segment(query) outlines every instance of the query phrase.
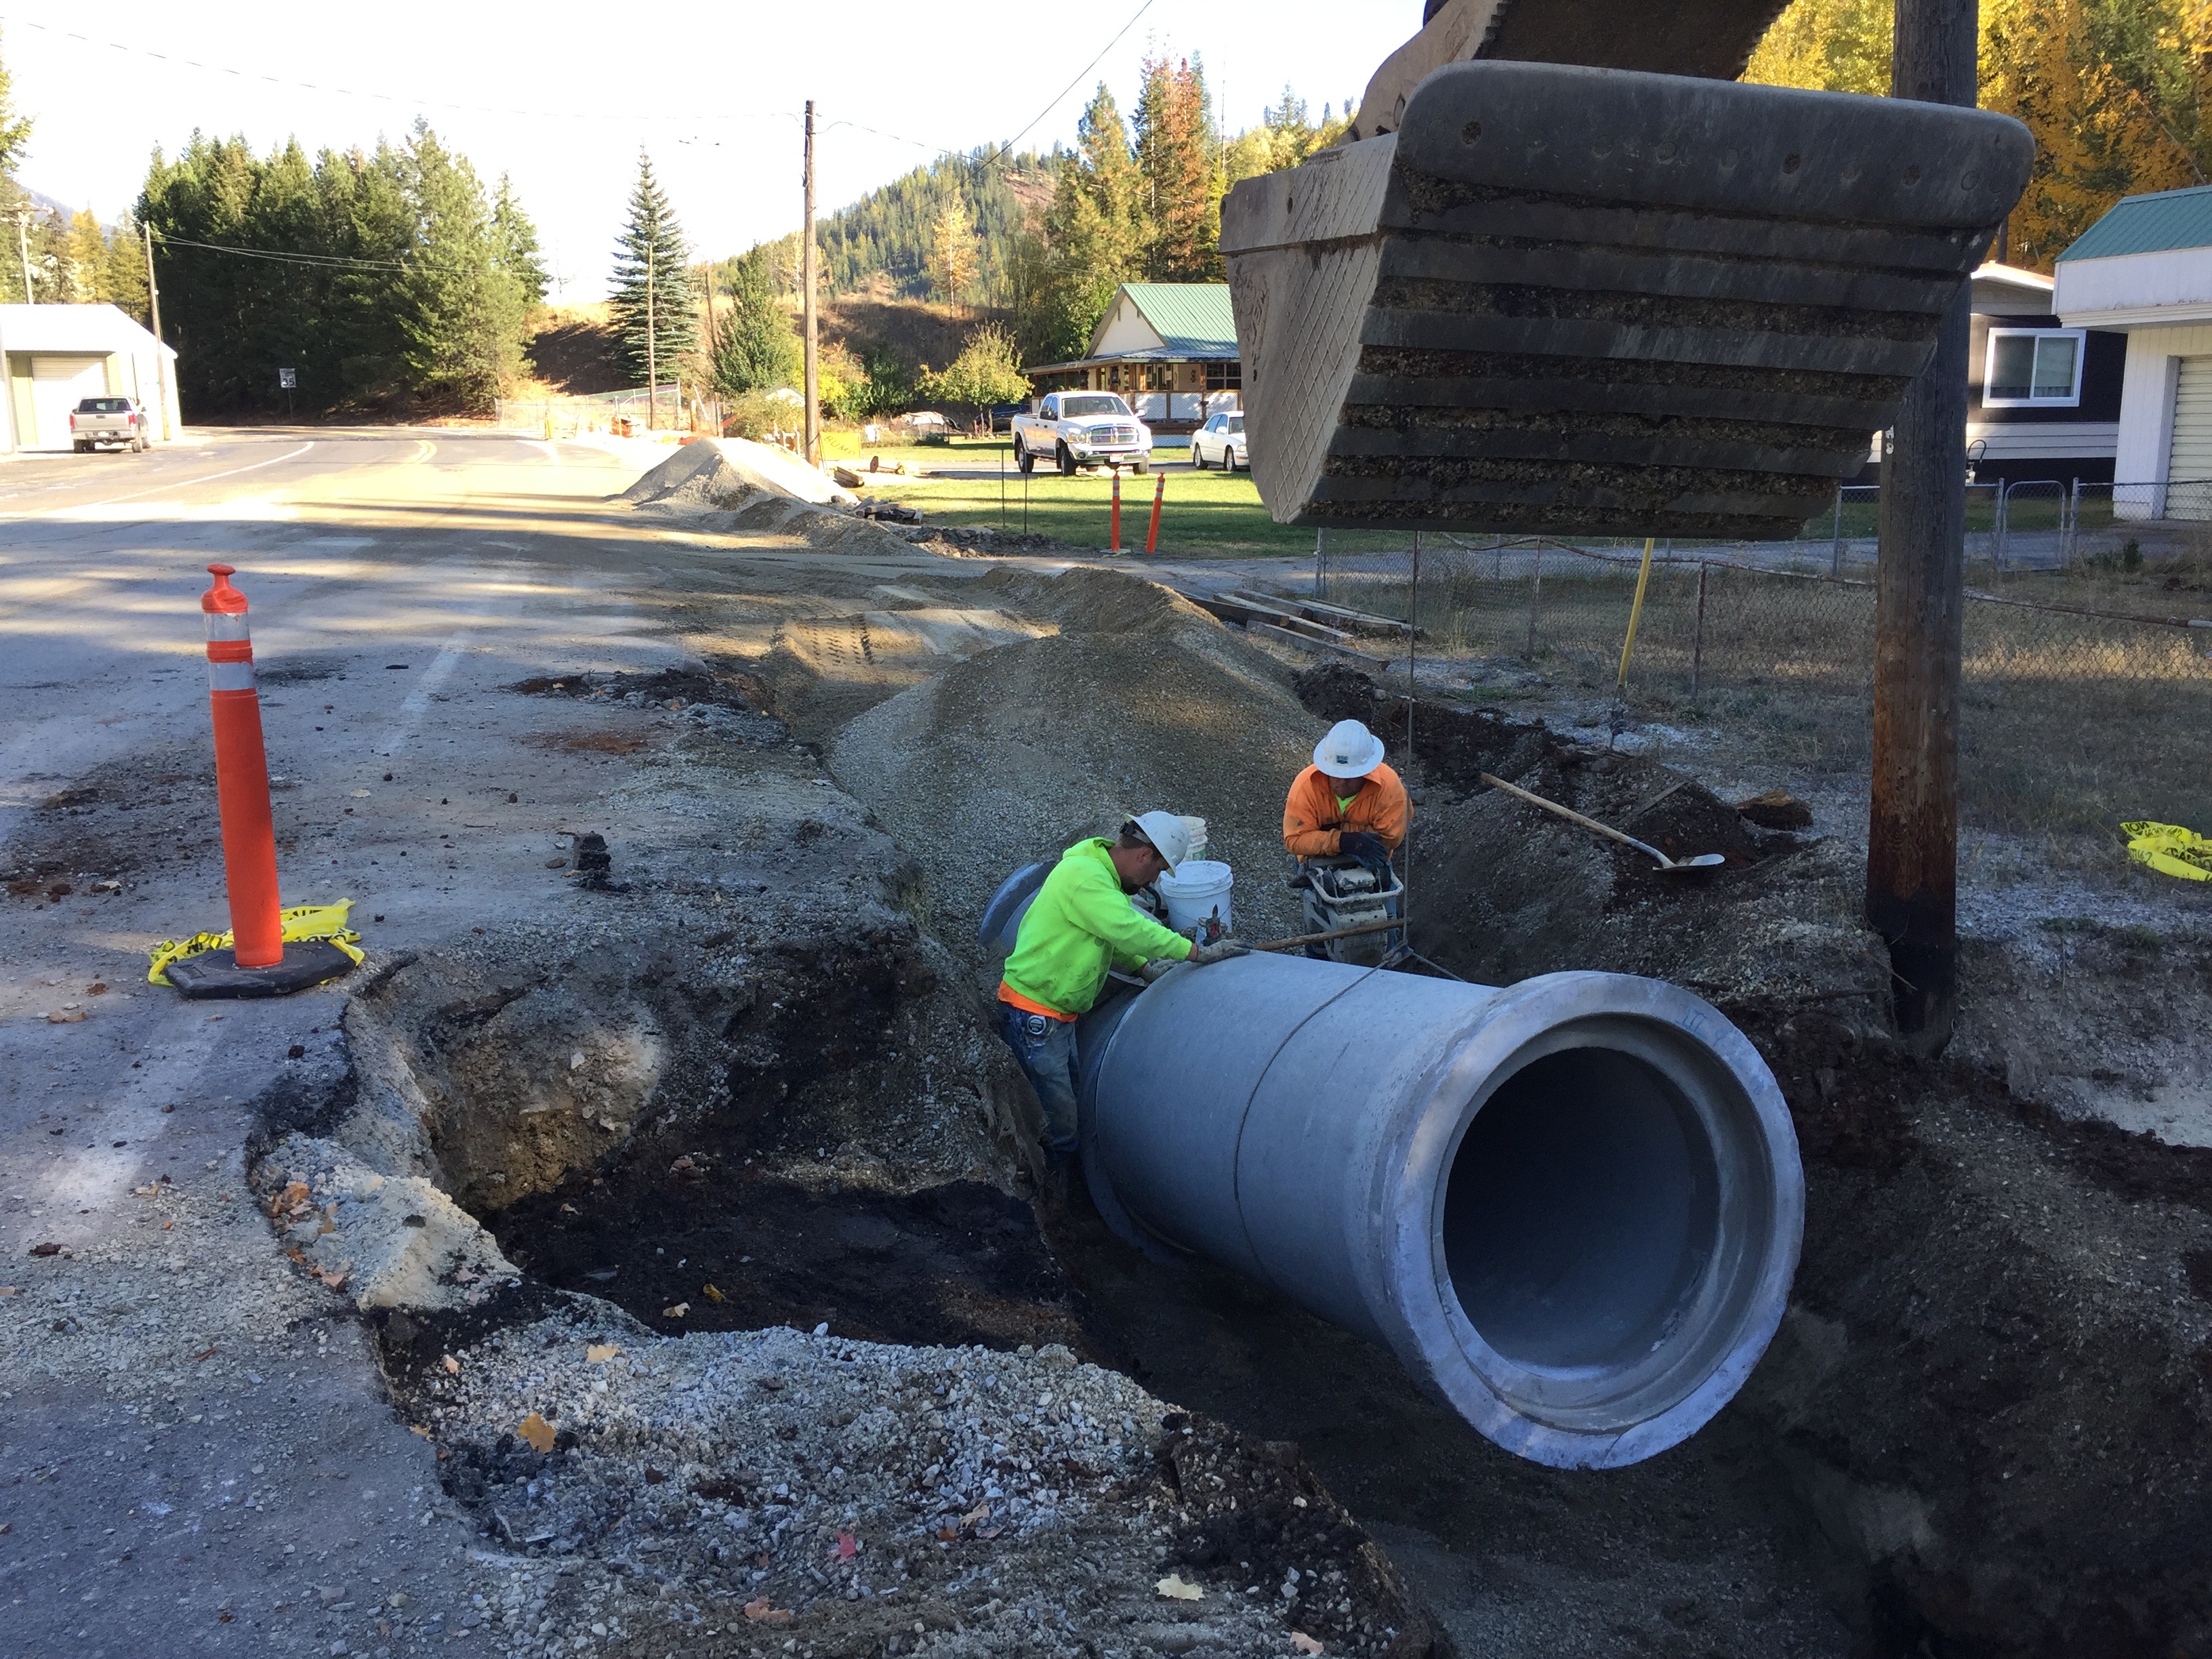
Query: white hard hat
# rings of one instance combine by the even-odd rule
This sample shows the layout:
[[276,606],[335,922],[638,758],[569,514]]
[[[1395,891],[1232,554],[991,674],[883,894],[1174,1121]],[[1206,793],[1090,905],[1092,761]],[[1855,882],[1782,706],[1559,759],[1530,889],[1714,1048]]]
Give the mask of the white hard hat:
[[1313,763],[1324,775],[1346,780],[1363,778],[1382,763],[1385,754],[1384,743],[1360,721],[1347,719],[1334,725],[1314,750]]
[[1130,820],[1167,864],[1172,874],[1180,864],[1191,856],[1191,834],[1185,818],[1163,811],[1149,811]]

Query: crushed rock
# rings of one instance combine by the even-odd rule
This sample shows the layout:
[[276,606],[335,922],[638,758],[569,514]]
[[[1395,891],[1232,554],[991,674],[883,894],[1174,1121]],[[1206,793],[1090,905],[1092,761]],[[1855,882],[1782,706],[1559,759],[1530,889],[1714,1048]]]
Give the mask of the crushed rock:
[[[1018,1353],[870,1345],[783,1329],[659,1339],[581,1297],[544,1316],[447,1349],[398,1382],[416,1413],[434,1425],[447,1491],[530,1566],[557,1559],[565,1571],[544,1598],[506,1613],[499,1631],[511,1655],[567,1654],[571,1631],[588,1626],[616,1653],[659,1653],[672,1638],[697,1653],[831,1652],[994,1656],[1037,1652],[1286,1654],[1292,1630],[1321,1636],[1327,1651],[1442,1659],[1451,1651],[1373,1545],[1286,1449],[1248,1442],[1170,1408],[1118,1373],[1079,1363],[1063,1347]],[[1168,1601],[1153,1587],[1170,1570],[1203,1592],[1197,1601]],[[540,1453],[525,1428],[552,1440]]]

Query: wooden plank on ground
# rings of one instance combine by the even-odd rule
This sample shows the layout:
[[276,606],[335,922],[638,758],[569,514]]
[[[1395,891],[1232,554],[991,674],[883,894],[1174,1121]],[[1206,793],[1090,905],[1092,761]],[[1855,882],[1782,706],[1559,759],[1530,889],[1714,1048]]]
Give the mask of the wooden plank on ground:
[[1311,620],[1272,603],[1242,595],[1197,599],[1194,602],[1225,620],[1243,623],[1255,617],[1265,618],[1284,628],[1339,643],[1350,643],[1351,635]]
[[1307,650],[1340,655],[1374,670],[1386,670],[1392,665],[1390,659],[1375,656],[1334,641],[1302,634],[1262,621],[1254,621],[1245,626],[1249,633],[1267,635]]

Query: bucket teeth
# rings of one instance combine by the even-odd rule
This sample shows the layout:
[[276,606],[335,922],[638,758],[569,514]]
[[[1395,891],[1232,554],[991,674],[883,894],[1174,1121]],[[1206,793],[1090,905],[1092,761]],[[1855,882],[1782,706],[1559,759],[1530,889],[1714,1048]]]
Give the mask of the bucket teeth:
[[1787,538],[1861,471],[2027,175],[2033,144],[2020,124],[1984,111],[1559,64],[1483,61],[1448,65],[1419,83],[1399,130],[1239,185],[1224,207],[1224,237],[1242,346],[1255,477],[1279,522],[1327,526],[1425,526],[1481,532]]

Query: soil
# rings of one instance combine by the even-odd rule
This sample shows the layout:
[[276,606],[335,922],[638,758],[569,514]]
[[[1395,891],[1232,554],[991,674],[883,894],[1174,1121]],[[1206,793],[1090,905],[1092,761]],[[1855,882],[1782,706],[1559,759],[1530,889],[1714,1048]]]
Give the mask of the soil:
[[816,1186],[754,1172],[707,1145],[735,1146],[724,1122],[712,1122],[626,1149],[623,1161],[604,1177],[583,1174],[497,1214],[491,1224],[507,1257],[545,1284],[611,1300],[662,1334],[826,1324],[838,1334],[874,1342],[1013,1347],[1060,1343],[1084,1358],[1110,1364],[1111,1340],[1091,1328],[1064,1273],[1042,1242],[1028,1205],[980,1182],[954,1182],[908,1194],[845,1188],[835,1176]]

